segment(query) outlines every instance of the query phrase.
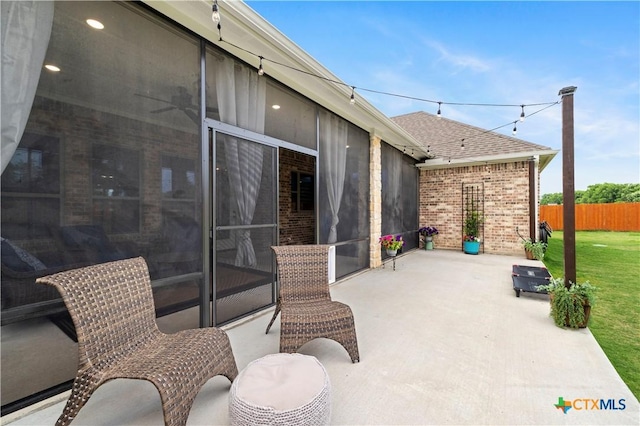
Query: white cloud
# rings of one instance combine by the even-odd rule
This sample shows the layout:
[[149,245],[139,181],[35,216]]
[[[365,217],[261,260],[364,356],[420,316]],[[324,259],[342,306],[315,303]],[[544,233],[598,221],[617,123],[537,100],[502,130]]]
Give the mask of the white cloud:
[[431,49],[436,51],[439,55],[438,60],[445,63],[453,66],[458,72],[462,70],[470,70],[476,72],[487,72],[493,69],[491,63],[473,55],[454,53],[444,45],[441,43],[436,41],[423,39],[423,44]]

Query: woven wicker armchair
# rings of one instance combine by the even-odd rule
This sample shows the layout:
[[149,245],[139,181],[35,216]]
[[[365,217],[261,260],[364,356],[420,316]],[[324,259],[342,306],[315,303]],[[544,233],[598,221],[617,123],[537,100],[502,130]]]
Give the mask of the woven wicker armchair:
[[228,337],[225,332],[216,328],[206,328],[186,330],[173,334],[164,334],[157,327],[151,286],[147,265],[143,258],[139,257],[71,270],[37,279],[37,283],[52,285],[58,289],[73,320],[78,337],[79,367],[70,396],[63,411],[56,424],[65,426],[71,422],[93,393],[101,384],[116,378],[142,379],[152,382],[159,391],[163,408],[165,425],[185,425],[193,402],[201,387],[213,376],[222,375],[233,381],[238,373],[237,367]]
[[328,278],[328,245],[289,245],[271,247],[275,252],[278,269],[279,295],[275,312],[266,330],[268,332],[278,314],[282,312],[280,335],[280,352],[294,353],[304,344],[316,338],[328,338],[338,342],[347,350],[352,362],[359,362],[359,355],[353,313],[348,305],[331,300]]

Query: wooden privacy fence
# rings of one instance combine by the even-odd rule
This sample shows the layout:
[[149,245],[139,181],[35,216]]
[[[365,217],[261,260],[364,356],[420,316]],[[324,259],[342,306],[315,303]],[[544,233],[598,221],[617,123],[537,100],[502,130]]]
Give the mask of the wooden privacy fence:
[[[640,203],[611,203],[607,204],[575,204],[575,226],[576,230],[595,230],[618,231],[640,231]],[[563,230],[563,205],[542,205],[540,208],[540,220],[545,221],[550,225],[553,230]]]

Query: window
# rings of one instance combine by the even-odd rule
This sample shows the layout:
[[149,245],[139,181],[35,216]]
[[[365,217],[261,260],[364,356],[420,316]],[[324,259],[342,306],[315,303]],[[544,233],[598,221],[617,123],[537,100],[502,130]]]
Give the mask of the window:
[[25,239],[47,237],[51,228],[56,228],[60,221],[60,148],[59,140],[55,137],[32,134],[27,132],[23,136],[20,144],[2,175],[1,191],[2,195],[2,231],[3,237],[11,239]]
[[310,174],[293,171],[291,174],[291,206],[293,211],[297,211],[314,210],[315,185],[314,180],[314,176]]
[[100,145],[96,144],[92,150],[91,164],[93,199],[93,208],[92,213],[94,223],[102,225],[107,233],[134,233],[139,231],[140,213],[140,156],[138,151],[115,146]]
[[161,181],[161,185],[163,204],[163,212],[170,212],[194,218],[195,210],[196,177],[195,160],[166,156],[162,156]]

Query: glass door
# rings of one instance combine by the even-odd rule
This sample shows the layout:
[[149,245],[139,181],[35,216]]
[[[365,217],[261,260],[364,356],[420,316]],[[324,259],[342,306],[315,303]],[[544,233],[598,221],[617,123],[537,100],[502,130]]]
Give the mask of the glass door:
[[227,130],[223,132],[212,128],[209,133],[211,138],[212,195],[211,200],[211,286],[213,305],[213,321],[215,325],[220,325],[250,314],[275,303],[275,273],[273,253],[270,247],[277,244],[277,148],[248,139],[246,132],[242,132],[242,137]]

